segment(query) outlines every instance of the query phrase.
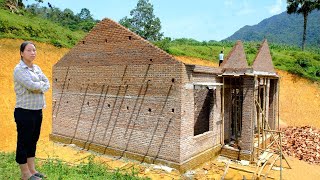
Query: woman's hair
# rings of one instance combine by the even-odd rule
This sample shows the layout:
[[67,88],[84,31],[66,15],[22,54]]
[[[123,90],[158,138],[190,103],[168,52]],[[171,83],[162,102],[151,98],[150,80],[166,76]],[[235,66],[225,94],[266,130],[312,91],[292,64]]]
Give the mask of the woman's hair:
[[[33,44],[35,46],[33,42],[29,41],[24,41],[20,46],[20,53],[23,52],[24,52],[25,48],[28,44]],[[22,60],[22,55],[21,58]]]

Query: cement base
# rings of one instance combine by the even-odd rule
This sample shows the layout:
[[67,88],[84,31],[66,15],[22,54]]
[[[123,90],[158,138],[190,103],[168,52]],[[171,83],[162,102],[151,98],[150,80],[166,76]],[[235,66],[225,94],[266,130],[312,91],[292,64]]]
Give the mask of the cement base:
[[123,157],[151,164],[160,164],[168,166],[176,169],[183,173],[184,172],[188,170],[192,169],[208,161],[213,159],[220,154],[221,150],[221,145],[218,145],[198,154],[198,155],[194,156],[183,162],[174,162],[163,159],[147,156],[135,153],[109,147],[104,146],[104,145],[92,143],[87,143],[84,141],[60,135],[54,134],[50,134],[50,140],[66,144],[74,144],[81,148],[94,151],[99,153],[106,154],[114,156]]
[[251,161],[251,159],[252,155],[247,153],[245,153],[237,149],[234,149],[222,147],[221,152],[221,156],[223,156],[231,159],[238,160],[244,160]]

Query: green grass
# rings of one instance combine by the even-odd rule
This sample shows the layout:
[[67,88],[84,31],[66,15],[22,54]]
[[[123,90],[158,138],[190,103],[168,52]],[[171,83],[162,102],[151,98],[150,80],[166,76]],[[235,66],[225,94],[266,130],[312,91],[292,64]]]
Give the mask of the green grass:
[[[123,171],[119,169],[111,169],[104,165],[93,161],[94,156],[89,156],[89,163],[82,163],[78,165],[71,165],[57,159],[47,159],[43,161],[37,161],[38,170],[46,174],[49,180],[79,180],[86,179],[99,180],[103,179],[126,180],[131,180],[148,179],[146,178],[141,178],[137,176],[137,172],[133,167],[131,170]],[[20,171],[18,166],[15,160],[15,153],[8,153],[0,152],[0,179],[4,179],[9,180],[14,179],[16,180],[20,178]]]
[[31,16],[25,13],[20,13],[16,14],[6,10],[0,8],[0,38],[12,38],[30,40],[41,42],[49,43],[54,45],[58,47],[66,47],[70,48],[74,46],[78,41],[84,37],[86,33],[82,31],[78,31],[74,32],[70,30],[52,22],[48,20],[37,17]]
[[[314,81],[320,82],[320,51],[311,48],[304,51],[302,51],[298,48],[293,46],[273,44],[269,43],[269,46],[274,65],[276,69],[284,70],[289,72]],[[201,42],[190,41],[189,39],[180,39],[168,42],[166,51],[172,55],[193,57],[215,62],[218,62],[218,55],[220,51],[224,48],[225,57],[229,53],[234,45],[234,43],[220,42],[209,43]],[[261,42],[244,42],[244,47],[247,58],[247,61],[250,67],[251,66],[258,52]]]

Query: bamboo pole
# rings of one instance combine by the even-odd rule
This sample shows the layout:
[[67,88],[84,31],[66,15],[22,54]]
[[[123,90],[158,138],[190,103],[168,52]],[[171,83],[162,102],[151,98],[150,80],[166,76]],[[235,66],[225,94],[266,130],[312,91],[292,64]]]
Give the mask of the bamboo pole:
[[[253,100],[255,103],[255,100],[258,94],[258,88],[256,87],[259,87],[258,83],[257,76],[254,76],[254,85]],[[252,120],[254,117],[254,121],[253,119],[255,125],[252,127],[260,129],[258,127],[257,109],[257,108],[254,102],[254,107],[253,107],[254,109],[252,115],[253,116]],[[257,150],[256,159],[258,158],[259,154],[259,150]],[[253,140],[253,146],[254,148],[255,139],[254,137]],[[259,139],[259,133],[258,135],[258,141]]]
[[280,104],[279,103],[280,99],[279,101],[280,97],[280,84],[279,86],[280,82],[280,77],[279,80],[277,82],[277,88],[278,86],[277,90],[278,88],[277,95],[277,113],[278,119],[277,117],[278,121],[277,119],[278,123],[278,129],[280,132],[280,116],[279,118],[280,114],[279,110]]
[[237,124],[237,104],[236,100],[237,102],[236,93],[236,80],[237,79],[233,78],[233,91],[232,89],[233,93],[233,101],[232,99],[233,105],[233,115],[232,113],[233,119],[233,131],[235,136],[235,140],[237,140],[236,134],[237,132],[236,128]]
[[[263,109],[261,110],[262,114],[265,114],[266,106],[266,97],[265,99],[266,95],[266,78],[263,78],[263,94],[262,98],[263,104]],[[266,135],[265,131],[262,131],[263,134],[262,139],[262,144],[263,148],[266,148]],[[262,124],[263,124],[262,128],[265,129],[266,124],[266,120],[264,116],[264,119],[261,115],[262,119]]]
[[[258,134],[258,148],[260,145],[260,118],[257,118]],[[257,88],[257,98],[260,98],[259,93],[260,95],[259,83],[260,85],[260,80],[257,80],[258,87]],[[260,112],[259,114],[261,107],[260,109],[259,107],[259,112],[257,109],[257,117],[260,117]],[[259,156],[260,152],[258,149],[257,154],[257,159]],[[260,107],[259,105],[259,102],[256,101],[257,105]]]
[[280,180],[282,180],[282,156],[283,158],[282,151],[282,140],[281,135],[279,132],[280,138]]
[[266,129],[263,130],[269,132],[282,133],[282,131],[275,130],[271,130],[270,128],[270,130]]
[[222,108],[221,106],[222,116],[221,131],[221,139],[220,137],[221,141],[221,145],[224,145],[224,111],[225,107],[224,107],[225,105],[224,104],[225,88],[225,77],[223,77],[223,81],[222,94],[222,106],[221,104]]
[[224,179],[228,171],[231,161],[232,160],[229,160],[226,167],[222,177],[221,176],[221,180],[225,180]]
[[[270,101],[269,103],[270,99],[270,79],[266,78],[266,91],[265,98],[266,96],[265,107],[265,119],[266,123],[268,123],[270,127],[269,121],[269,111]],[[266,129],[265,127],[264,129]]]

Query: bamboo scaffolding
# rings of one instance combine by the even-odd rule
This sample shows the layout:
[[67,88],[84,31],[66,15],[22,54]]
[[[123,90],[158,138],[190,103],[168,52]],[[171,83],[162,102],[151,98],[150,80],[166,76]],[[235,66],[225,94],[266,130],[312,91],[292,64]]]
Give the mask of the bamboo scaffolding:
[[[279,150],[276,150],[279,152],[280,162],[280,180],[282,180],[282,159],[284,159],[291,170],[291,167],[287,160],[286,159],[283,155],[282,150],[282,145],[281,130],[280,132],[278,127],[278,131],[276,130],[272,130],[269,125],[270,124],[266,123],[268,129],[263,128],[263,132],[271,132],[271,137],[272,135],[273,140],[270,144],[276,143],[277,146]],[[255,101],[258,106],[260,110],[261,112],[262,110],[262,108],[256,98]],[[262,117],[264,118],[264,122],[266,118],[263,112],[262,113]],[[277,135],[280,137],[274,137],[273,133],[279,134]],[[261,149],[259,147],[259,142],[258,145],[257,149]],[[262,150],[266,151],[267,150],[263,148],[260,150]],[[280,142],[280,143],[277,142],[278,138]],[[274,161],[273,165],[275,163]],[[279,121],[279,117],[278,120]],[[279,124],[279,122],[277,123]]]

